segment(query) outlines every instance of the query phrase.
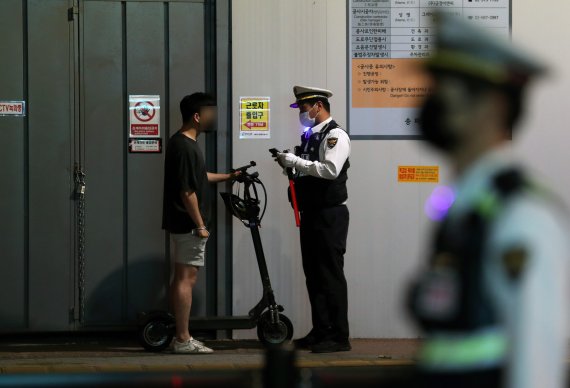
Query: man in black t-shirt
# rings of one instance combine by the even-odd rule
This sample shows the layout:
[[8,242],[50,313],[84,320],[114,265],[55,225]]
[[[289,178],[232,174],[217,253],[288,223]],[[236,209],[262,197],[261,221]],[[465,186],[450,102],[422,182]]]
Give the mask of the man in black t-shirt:
[[182,128],[169,139],[166,149],[165,162],[163,208],[163,220],[162,227],[171,234],[175,262],[173,280],[171,286],[172,307],[176,318],[176,337],[172,345],[174,353],[209,353],[213,351],[191,336],[188,328],[192,297],[192,289],[196,282],[199,268],[204,265],[205,248],[209,233],[206,226],[208,221],[208,206],[205,200],[207,184],[226,181],[234,178],[236,174],[219,174],[207,172],[203,155],[197,143],[197,138],[201,133],[214,131],[216,112],[214,97],[204,93],[196,93],[182,98],[180,105],[183,122]]
[[[179,131],[168,140],[165,162],[164,196],[163,203],[163,228],[174,234],[187,234],[207,223],[208,213],[208,207],[205,202],[208,180],[204,157],[197,141]],[[199,213],[202,217],[202,221],[195,222],[186,209],[180,192],[195,192],[197,198]]]

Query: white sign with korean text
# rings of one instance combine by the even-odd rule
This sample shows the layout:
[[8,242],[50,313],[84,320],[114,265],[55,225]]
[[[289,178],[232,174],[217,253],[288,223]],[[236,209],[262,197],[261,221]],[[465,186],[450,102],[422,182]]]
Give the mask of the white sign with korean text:
[[24,117],[26,114],[26,110],[25,101],[0,101],[0,116],[7,116]]

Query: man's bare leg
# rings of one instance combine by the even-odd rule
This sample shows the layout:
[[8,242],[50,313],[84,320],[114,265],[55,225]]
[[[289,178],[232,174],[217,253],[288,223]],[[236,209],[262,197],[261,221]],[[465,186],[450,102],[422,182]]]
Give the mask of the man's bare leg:
[[192,289],[196,283],[198,271],[198,267],[179,263],[175,263],[175,269],[173,281],[171,286],[173,306],[176,324],[176,338],[181,342],[187,341],[191,338],[188,327],[192,301]]

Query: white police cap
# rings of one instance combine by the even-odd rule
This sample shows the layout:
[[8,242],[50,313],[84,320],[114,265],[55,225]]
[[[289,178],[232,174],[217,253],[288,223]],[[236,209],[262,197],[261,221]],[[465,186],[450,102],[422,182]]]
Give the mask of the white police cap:
[[300,103],[307,100],[317,99],[328,100],[333,94],[330,90],[319,88],[307,86],[293,86],[293,92],[297,100],[289,106],[292,108],[298,108]]

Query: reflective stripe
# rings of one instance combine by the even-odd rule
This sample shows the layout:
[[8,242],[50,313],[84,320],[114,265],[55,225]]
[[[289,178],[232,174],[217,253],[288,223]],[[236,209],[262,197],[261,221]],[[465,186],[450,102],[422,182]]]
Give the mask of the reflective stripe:
[[480,215],[487,219],[492,219],[497,213],[499,209],[500,204],[499,199],[493,192],[489,192],[487,193],[482,193],[481,197],[476,205],[476,209]]
[[505,360],[507,349],[507,341],[504,334],[500,329],[492,328],[472,334],[456,335],[439,334],[426,339],[419,355],[419,360],[422,367],[433,369],[469,369],[500,365]]

